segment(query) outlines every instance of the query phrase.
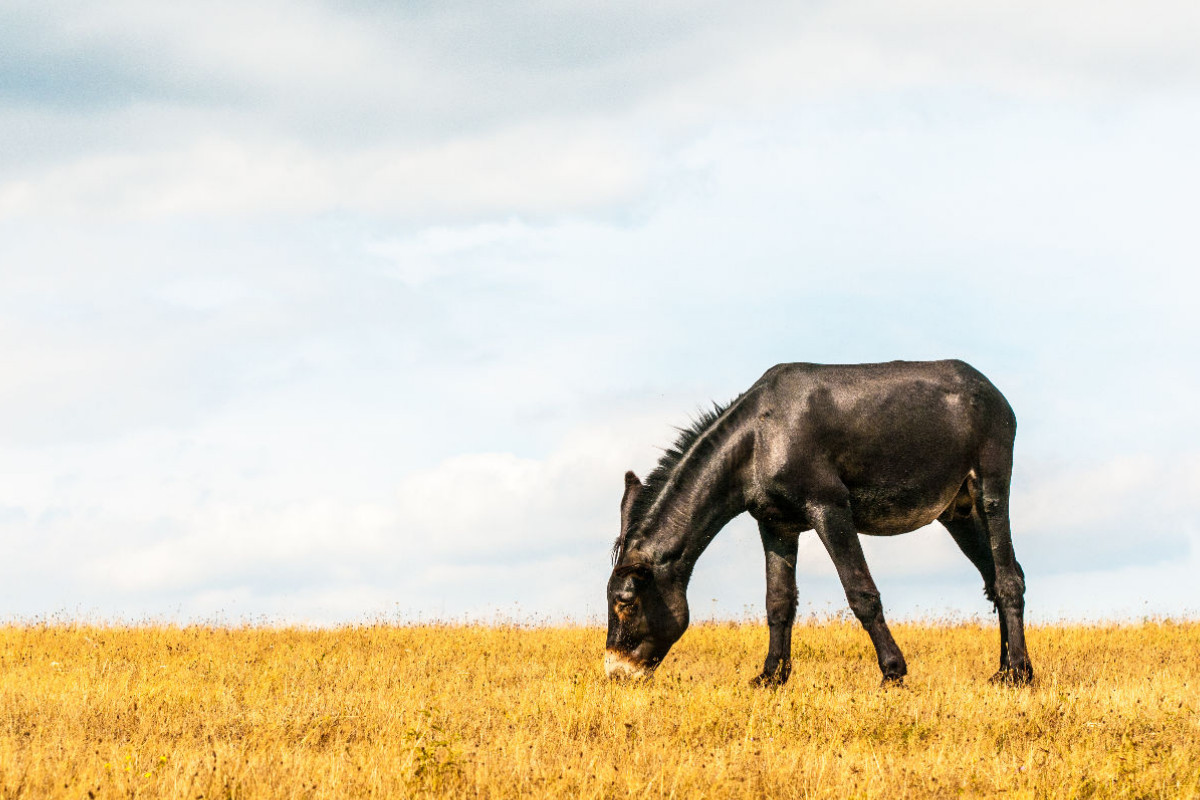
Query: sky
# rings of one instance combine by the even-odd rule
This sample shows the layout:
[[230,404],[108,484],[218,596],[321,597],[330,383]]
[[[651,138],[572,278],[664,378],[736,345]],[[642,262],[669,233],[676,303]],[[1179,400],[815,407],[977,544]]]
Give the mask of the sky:
[[[964,358],[1006,394],[1019,419],[1012,505],[1015,550],[1027,574],[1027,617],[1034,622],[1200,616],[1199,238],[1200,6],[1186,0],[1016,2],[524,2],[16,1],[0,5],[0,542],[0,618],[306,624],[433,620],[598,621],[626,468],[646,474],[675,433],[712,402],[732,399],[774,363]],[[890,618],[972,618],[989,612],[976,572],[937,526],[863,544]],[[689,592],[694,620],[763,618],[763,558],[754,523],[745,515],[729,525],[700,560]],[[846,602],[826,553],[811,532],[799,546],[800,614],[842,614]]]

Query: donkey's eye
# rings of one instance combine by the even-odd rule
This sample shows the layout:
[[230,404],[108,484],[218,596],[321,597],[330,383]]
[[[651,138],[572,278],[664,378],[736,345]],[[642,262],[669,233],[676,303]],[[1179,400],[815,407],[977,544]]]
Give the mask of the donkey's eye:
[[619,618],[623,619],[632,613],[637,608],[637,599],[628,601],[618,600],[614,601],[614,609]]

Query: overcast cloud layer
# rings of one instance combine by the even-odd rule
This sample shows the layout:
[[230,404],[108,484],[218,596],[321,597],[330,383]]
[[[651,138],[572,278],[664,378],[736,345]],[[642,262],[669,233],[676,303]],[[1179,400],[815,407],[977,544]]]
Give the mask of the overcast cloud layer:
[[[0,412],[0,615],[333,622],[441,617],[595,618],[600,612],[624,469],[646,472],[692,413],[738,394],[774,363],[963,357],[988,374],[1009,398],[1020,419],[1013,502],[1014,536],[1033,620],[1200,613],[1200,442],[1195,218],[1200,210],[1200,9],[1193,3],[790,3],[528,3],[514,9],[487,3],[259,2],[173,4],[121,1],[106,4],[9,2],[0,11]],[[891,616],[986,613],[979,579],[940,527],[864,546]],[[762,615],[762,554],[752,522],[738,519],[701,559],[691,592],[694,618]],[[801,542],[801,603],[819,614],[845,605],[828,558],[813,535]]]

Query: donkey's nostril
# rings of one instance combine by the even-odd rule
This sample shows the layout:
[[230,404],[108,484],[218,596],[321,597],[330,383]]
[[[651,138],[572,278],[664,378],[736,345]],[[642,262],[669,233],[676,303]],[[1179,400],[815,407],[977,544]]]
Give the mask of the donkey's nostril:
[[604,661],[604,669],[609,679],[618,680],[647,677],[650,673],[646,668],[632,661],[627,655],[611,650],[607,650]]

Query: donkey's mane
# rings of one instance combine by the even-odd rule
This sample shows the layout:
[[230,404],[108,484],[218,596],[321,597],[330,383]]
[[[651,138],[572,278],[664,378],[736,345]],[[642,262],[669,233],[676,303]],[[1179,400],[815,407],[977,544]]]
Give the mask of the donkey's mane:
[[656,466],[643,481],[643,487],[630,508],[628,527],[618,535],[613,545],[612,552],[613,563],[616,564],[624,545],[627,534],[638,529],[683,461],[696,447],[706,433],[715,426],[725,413],[741,396],[723,405],[714,402],[711,409],[703,410],[688,428],[677,428],[678,436],[673,445],[665,449]]

